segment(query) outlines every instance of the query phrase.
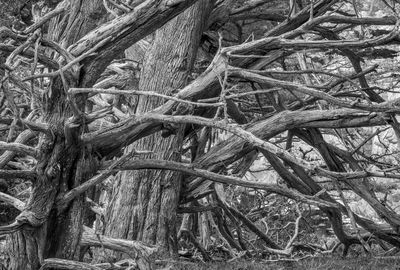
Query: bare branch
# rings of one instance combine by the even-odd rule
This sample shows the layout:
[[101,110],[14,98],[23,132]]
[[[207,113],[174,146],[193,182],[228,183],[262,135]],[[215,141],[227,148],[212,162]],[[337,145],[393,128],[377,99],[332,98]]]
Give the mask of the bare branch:
[[27,35],[33,32],[44,25],[44,24],[52,18],[62,13],[68,9],[70,3],[68,2],[70,1],[64,1],[59,5],[58,4],[57,8],[49,12],[40,18],[39,21],[36,22],[32,25],[27,28],[23,31],[23,34]]
[[67,193],[57,202],[59,208],[60,207],[65,207],[72,200],[89,189],[90,188],[100,183],[105,180],[111,175],[114,173],[114,169],[128,161],[131,157],[135,155],[136,153],[137,152],[133,151],[126,154],[122,157],[119,159],[115,161],[102,173],[90,179],[81,185],[72,189]]
[[266,243],[269,249],[277,250],[281,250],[283,249],[274,242],[263,232],[252,222],[244,215],[236,209],[227,205],[226,206],[232,213],[235,216],[247,227]]
[[[102,46],[110,40],[110,38],[105,38],[105,39],[101,41],[95,46],[91,49],[75,58],[64,66],[63,66],[58,70],[51,73],[42,73],[29,76],[26,77],[22,80],[25,81],[44,77],[48,77],[52,78],[62,74],[62,73],[67,71],[75,65],[76,65],[83,60],[88,57],[92,55],[98,48]],[[76,70],[72,71],[76,73]],[[76,69],[79,70],[79,67]]]
[[[97,54],[92,60],[84,66],[86,76],[83,80],[82,87],[89,87],[93,85],[108,64],[115,56],[123,51],[136,42],[140,40],[173,18],[181,12],[196,2],[196,0],[177,0],[172,2],[165,0],[148,0],[139,5],[133,10],[107,23],[92,31],[67,49],[75,56],[81,55],[89,50],[104,40],[110,37],[110,39],[107,43],[100,47],[101,53]],[[157,20],[153,19],[157,16]]]
[[[39,62],[40,62],[50,68],[54,69],[58,69],[58,63],[52,59],[41,53],[39,53],[37,54],[38,58]],[[0,43],[0,51],[3,51],[7,53],[11,53],[17,49],[17,47],[13,46],[14,45]],[[21,53],[21,55],[26,57],[28,58],[32,58],[32,60],[35,56],[35,51],[31,49],[26,49],[28,50],[23,50]]]
[[157,247],[147,245],[139,241],[130,241],[122,239],[117,239],[106,237],[101,235],[95,234],[93,230],[87,227],[84,227],[81,242],[81,246],[89,246],[102,247],[113,250],[118,251],[125,253],[131,257],[131,258],[135,259],[140,269],[146,270],[152,270],[151,266],[152,262],[149,258],[154,255],[159,251]]
[[0,141],[0,150],[12,151],[15,152],[23,154],[29,155],[36,158],[37,157],[39,156],[39,151],[36,149],[32,147],[24,145],[20,143],[8,143]]
[[321,91],[295,83],[284,81],[278,80],[251,72],[241,69],[235,68],[231,68],[231,75],[236,76],[267,85],[273,87],[279,86],[286,89],[296,91],[300,93],[313,96],[327,101],[332,104],[342,107],[352,108],[356,108],[368,111],[375,112],[400,112],[400,98],[379,104],[370,103],[359,101],[352,101],[336,98],[331,95]]
[[[385,125],[386,121],[380,116],[354,110],[331,110],[327,111],[304,111],[291,113],[287,112],[273,117],[258,124],[275,130],[271,132],[282,132],[292,127],[299,127],[314,126],[331,128],[332,127],[351,127],[360,126]],[[139,118],[128,119],[105,129],[83,135],[82,140],[86,143],[90,143],[98,149],[103,149],[102,151],[108,153],[114,149],[118,149],[122,145],[131,143],[140,138],[147,135],[144,131],[151,130],[155,130],[157,126],[160,126],[159,122],[150,122],[139,121]],[[152,112],[163,113],[165,109],[172,105],[168,103]],[[271,122],[277,120],[274,118],[279,118],[282,124],[286,123],[288,125],[279,125],[271,126]],[[264,133],[260,131],[259,136],[269,137],[268,133]],[[295,122],[288,122],[293,116],[297,120],[291,119]],[[279,131],[274,129],[281,128]],[[207,119],[208,123],[211,120]]]
[[296,204],[296,211],[298,215],[295,222],[295,231],[293,235],[288,242],[285,248],[287,250],[293,249],[292,248],[293,244],[297,237],[298,237],[299,231],[300,220],[303,218],[301,211],[298,204]]
[[0,201],[2,201],[8,204],[21,211],[23,211],[24,207],[25,207],[25,203],[16,198],[13,197],[7,194],[0,192]]
[[265,4],[266,4],[266,1],[262,0],[250,0],[252,1],[247,1],[244,5],[238,8],[234,9],[231,11],[231,15],[236,15],[234,14],[242,13],[249,10],[256,8]]
[[[15,140],[15,143],[23,144],[25,143],[35,136],[35,133],[30,130],[26,130],[21,133],[18,136]],[[0,168],[3,168],[8,162],[12,160],[15,155],[15,152],[11,151],[5,151],[0,157]]]
[[[297,40],[288,39],[301,34],[319,24],[318,20],[314,19],[304,24],[299,28],[285,33],[280,36],[271,36],[234,46],[223,48],[221,51],[222,54],[244,54],[253,52],[253,51],[261,48],[270,50],[282,48],[287,48],[299,50],[299,49],[316,48],[346,48],[350,47],[361,48],[386,44],[396,39],[399,32],[399,21],[396,21],[396,24],[391,32],[387,35],[368,40],[333,40],[311,41]],[[329,22],[329,17],[322,17]]]
[[51,258],[49,259],[45,259],[42,264],[41,268],[38,270],[53,269],[78,270],[100,270],[104,269],[87,263],[70,260],[60,259],[55,258]]
[[[148,135],[147,132],[153,132],[158,130],[162,127],[160,124],[148,123],[139,123],[133,119],[127,119],[108,128],[84,135],[83,141],[86,142],[90,141],[95,147],[108,148],[107,152],[109,153],[116,149],[119,149],[121,146],[129,144],[142,137]],[[205,72],[180,91],[175,97],[179,99],[196,99],[197,96],[205,91],[207,87],[215,82],[216,75],[222,73],[225,69],[225,59],[222,57],[216,57]],[[153,110],[154,113],[168,114],[172,113],[173,109],[176,107],[177,103],[173,101],[168,101],[163,105]],[[108,137],[112,134],[112,138]]]
[[149,159],[145,160],[135,160],[126,162],[125,164],[114,169],[115,171],[122,170],[154,169],[159,169],[166,170],[164,169],[179,171],[191,175],[204,178],[220,183],[231,185],[236,185],[251,188],[259,189],[278,194],[296,200],[314,205],[325,205],[325,206],[337,208],[338,206],[333,203],[321,200],[312,196],[306,196],[296,191],[275,185],[265,184],[266,183],[248,181],[237,177],[217,174],[206,170],[197,168],[190,164],[163,160],[154,160]]
[[206,103],[194,102],[177,98],[173,96],[171,96],[165,95],[150,91],[130,90],[105,89],[97,88],[70,88],[69,93],[73,95],[84,93],[88,93],[97,94],[102,93],[106,94],[121,95],[138,95],[158,97],[169,100],[172,100],[181,103],[198,106],[201,107],[218,107],[223,105],[223,103]]
[[172,116],[152,114],[149,113],[142,116],[138,116],[135,120],[139,123],[141,123],[149,121],[153,121],[161,123],[167,122],[181,124],[194,124],[198,125],[211,127],[228,131],[235,135],[236,135],[257,147],[265,150],[275,155],[284,160],[292,163],[302,167],[309,171],[313,171],[317,170],[318,172],[322,173],[326,176],[335,177],[336,172],[331,172],[317,167],[303,160],[299,159],[295,157],[284,149],[278,147],[271,143],[259,138],[251,132],[243,129],[236,125],[227,124],[225,121],[217,121],[205,118],[193,116]]

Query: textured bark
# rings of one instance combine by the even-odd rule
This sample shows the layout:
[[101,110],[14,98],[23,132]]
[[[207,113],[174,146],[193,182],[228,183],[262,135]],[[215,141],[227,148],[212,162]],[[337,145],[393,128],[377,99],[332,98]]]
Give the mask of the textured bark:
[[[97,170],[96,158],[93,158],[91,149],[80,144],[79,137],[87,128],[86,118],[77,111],[84,111],[87,98],[85,94],[75,96],[76,109],[66,97],[66,90],[71,87],[92,86],[98,79],[108,64],[133,43],[143,38],[193,4],[197,0],[179,1],[172,1],[153,0],[137,7],[132,11],[111,21],[92,31],[96,26],[104,21],[105,11],[101,0],[92,1],[72,0],[63,2],[69,5],[67,15],[59,14],[51,20],[49,34],[46,38],[54,40],[68,50],[79,62],[80,68],[74,67],[61,72],[57,61],[59,57],[53,53],[49,55],[39,54],[39,63],[44,59],[54,69],[59,71],[52,73],[49,90],[43,97],[43,121],[47,130],[39,138],[37,164],[34,171],[35,178],[30,199],[12,227],[21,231],[10,235],[8,253],[10,258],[9,269],[38,269],[44,259],[54,257],[62,259],[74,260],[79,258],[79,248],[83,223],[85,216],[83,194],[79,195],[66,205],[60,204],[65,194],[85,181]],[[17,47],[10,46],[10,52]],[[88,51],[94,57],[87,57]],[[30,57],[35,54],[30,49]],[[179,68],[187,68],[185,63]],[[70,66],[77,62],[71,61]]]
[[149,270],[154,269],[154,258],[157,253],[157,248],[152,247],[144,244],[138,241],[130,241],[122,239],[108,238],[95,233],[94,231],[89,228],[85,228],[82,237],[81,244],[85,246],[85,245],[90,246],[100,247],[118,251],[126,254],[132,258],[137,258],[136,262],[140,270]]
[[[53,79],[51,92],[46,103],[43,121],[49,124],[53,133],[40,136],[38,164],[36,168],[37,178],[34,182],[30,198],[25,208],[17,218],[18,222],[30,224],[24,229],[9,236],[8,241],[8,253],[10,260],[8,268],[13,270],[28,269],[39,269],[44,258],[55,257],[66,259],[76,259],[78,255],[78,249],[82,226],[82,222],[84,214],[83,197],[79,197],[63,209],[56,209],[55,204],[57,197],[84,181],[86,170],[89,167],[87,163],[88,156],[79,145],[67,140],[64,127],[65,120],[72,115],[65,94],[62,80],[58,77]],[[96,26],[99,22],[99,15],[103,12],[101,0],[91,1],[72,0],[71,5],[72,9],[66,25],[58,23],[59,18],[54,18],[50,27],[53,31],[51,38],[67,46],[74,42]],[[69,86],[79,85],[77,81],[68,81]],[[74,135],[79,134],[77,128]]]
[[[180,182],[175,179],[180,177],[179,173],[156,170],[145,170],[119,173],[115,182],[112,198],[106,216],[106,234],[113,237],[140,240],[147,243],[161,245],[165,250],[176,251],[176,210],[179,197]],[[139,89],[143,91],[152,91],[168,95],[185,86],[195,59],[200,37],[210,9],[211,1],[202,0],[158,30],[153,44],[147,54],[140,80]],[[169,160],[178,160],[180,156],[179,136],[174,136],[161,140],[158,133],[145,138],[131,146],[128,150],[149,150],[154,152],[150,157]],[[141,114],[153,109],[162,104],[162,100],[149,97],[140,97],[135,114]]]

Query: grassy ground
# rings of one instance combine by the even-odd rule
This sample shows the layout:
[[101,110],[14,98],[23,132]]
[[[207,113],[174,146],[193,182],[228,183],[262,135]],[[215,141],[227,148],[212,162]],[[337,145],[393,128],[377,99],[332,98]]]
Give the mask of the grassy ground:
[[273,270],[282,270],[287,269],[292,270],[298,270],[302,269],[309,270],[356,270],[360,269],[365,270],[373,270],[377,269],[382,270],[400,270],[400,258],[368,258],[344,259],[333,257],[328,258],[326,257],[317,257],[313,258],[305,259],[297,262],[293,261],[275,262],[261,262],[263,261],[255,262],[249,261],[221,262],[217,262],[202,264],[187,262],[172,263],[165,269],[176,270],[266,270],[264,269]]

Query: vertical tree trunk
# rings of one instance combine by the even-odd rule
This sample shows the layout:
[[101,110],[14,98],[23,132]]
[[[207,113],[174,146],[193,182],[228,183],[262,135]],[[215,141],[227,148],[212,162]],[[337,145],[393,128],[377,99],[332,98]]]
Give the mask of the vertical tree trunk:
[[[176,250],[176,210],[179,198],[180,186],[180,175],[174,172],[155,170],[142,170],[138,171],[123,172],[117,175],[106,217],[106,234],[113,237],[141,240],[148,243],[161,245],[167,251],[172,252]],[[143,91],[152,91],[168,95],[175,89],[179,89],[186,85],[195,59],[202,31],[206,23],[213,1],[201,0],[185,11],[156,32],[155,39],[146,56],[141,75],[139,89]],[[170,160],[178,160],[180,156],[180,145],[178,136],[174,136],[161,140],[158,133],[145,138],[130,146],[128,150],[149,150],[153,152],[149,157]],[[137,105],[136,114],[144,113],[160,105],[164,101],[153,97],[141,97]]]
[[[77,259],[78,248],[84,214],[83,197],[78,198],[62,209],[57,209],[55,204],[57,197],[64,194],[70,189],[79,185],[87,176],[88,159],[90,159],[90,154],[77,144],[67,142],[64,133],[64,122],[70,117],[71,113],[60,78],[55,78],[52,82],[52,90],[45,104],[45,115],[43,120],[52,127],[53,135],[41,135],[39,148],[41,153],[36,170],[38,177],[33,184],[32,193],[25,209],[19,217],[21,222],[26,219],[35,226],[12,234],[8,238],[8,252],[9,262],[8,269],[15,270],[38,270],[44,258],[55,257],[67,259]],[[97,26],[106,14],[101,0],[90,1],[72,0],[70,4],[71,10],[65,23],[61,16],[53,19],[50,25],[49,37],[67,47]],[[80,86],[78,81],[68,81],[70,86]]]

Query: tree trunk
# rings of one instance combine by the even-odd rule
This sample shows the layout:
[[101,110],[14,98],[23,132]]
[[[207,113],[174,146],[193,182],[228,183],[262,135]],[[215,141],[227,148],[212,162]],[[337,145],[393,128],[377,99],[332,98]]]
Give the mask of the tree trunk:
[[[116,178],[110,202],[106,215],[106,225],[105,234],[112,237],[141,240],[147,243],[160,245],[166,251],[172,252],[176,251],[176,210],[179,198],[180,187],[179,174],[174,172],[155,170],[121,172]],[[172,94],[174,90],[179,89],[186,85],[195,59],[201,35],[209,13],[212,1],[202,0],[178,16],[156,32],[155,39],[146,56],[140,80],[139,89],[143,91],[152,91],[167,95]],[[181,143],[178,135],[161,140],[158,133],[147,137],[131,145],[127,151],[136,150],[148,150],[153,152],[145,156],[147,157],[171,160],[179,160]],[[136,114],[142,114],[162,104],[163,100],[153,97],[140,97],[136,109]]]
[[[16,270],[37,270],[45,258],[54,257],[66,259],[77,259],[84,215],[83,196],[78,197],[67,206],[62,208],[57,208],[56,203],[57,199],[71,189],[82,183],[88,176],[88,168],[95,169],[87,163],[91,158],[89,153],[75,141],[68,141],[68,137],[65,133],[64,123],[72,115],[64,91],[64,86],[60,78],[56,77],[52,80],[51,92],[46,103],[44,121],[52,127],[52,135],[41,135],[39,148],[41,153],[36,167],[37,177],[34,182],[31,195],[24,210],[16,219],[22,223],[26,222],[34,227],[21,230],[8,236],[8,256],[10,261],[7,269]],[[49,37],[67,47],[98,25],[106,14],[101,0],[90,1],[72,0],[71,9],[67,19],[67,24],[64,23],[62,16],[54,18],[50,25]],[[79,86],[79,81],[68,81],[69,86]],[[74,131],[78,135],[81,128]]]

